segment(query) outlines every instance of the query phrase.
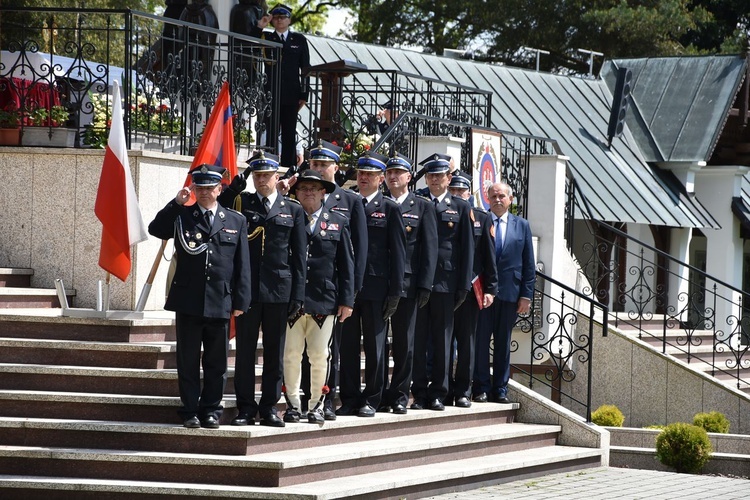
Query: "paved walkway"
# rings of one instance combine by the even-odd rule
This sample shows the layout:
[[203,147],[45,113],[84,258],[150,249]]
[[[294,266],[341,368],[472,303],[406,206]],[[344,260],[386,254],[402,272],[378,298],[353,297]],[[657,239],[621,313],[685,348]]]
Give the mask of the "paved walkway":
[[678,499],[683,500],[713,500],[746,499],[750,497],[750,481],[745,479],[729,478],[705,475],[695,475],[621,468],[603,467],[574,472],[556,474],[533,479],[512,482],[459,493],[453,493],[430,497],[437,500],[480,500],[513,499],[536,500],[547,499],[556,500],[633,499],[664,500]]

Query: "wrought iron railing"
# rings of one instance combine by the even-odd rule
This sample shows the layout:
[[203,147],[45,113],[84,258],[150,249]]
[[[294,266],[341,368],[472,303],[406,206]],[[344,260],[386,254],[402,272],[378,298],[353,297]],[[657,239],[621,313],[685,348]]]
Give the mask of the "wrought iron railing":
[[[540,392],[546,392],[552,400],[585,417],[587,422],[591,421],[593,350],[594,337],[599,333],[606,337],[608,325],[608,307],[594,299],[548,276],[538,270],[536,279],[535,292],[529,315],[519,317],[514,328],[523,335],[515,336],[511,343],[511,351],[516,359],[523,353],[528,353],[528,357],[512,364],[512,373],[523,374],[527,377],[527,386]],[[541,391],[538,385],[547,388]]]
[[277,71],[281,45],[258,39],[172,19],[126,10],[28,8],[24,9],[4,9],[0,21],[0,46],[3,50],[0,62],[0,103],[6,117],[15,113],[22,134],[28,127],[42,125],[51,129],[61,123],[34,119],[41,109],[63,108],[67,113],[66,125],[77,130],[76,147],[101,147],[106,140],[111,108],[110,88],[115,78],[121,82],[123,90],[125,129],[129,147],[141,142],[167,147],[168,151],[189,154],[195,149],[223,81],[230,82],[237,146],[254,144],[266,128],[267,119],[275,110],[271,97],[275,89],[268,89],[269,71]]
[[[739,288],[709,275],[700,267],[682,262],[669,254],[628,234],[626,225],[622,223],[610,224],[583,218],[576,222],[575,241],[569,241],[589,285],[583,291],[610,307],[611,323],[618,327],[635,330],[639,339],[654,339],[659,345],[662,353],[678,355],[687,363],[704,363],[709,366],[703,371],[730,383],[738,389],[750,389],[750,295]],[[573,198],[576,191],[572,180],[569,205],[576,208],[584,217],[590,212]],[[571,236],[574,221],[567,220]],[[573,213],[572,207],[568,214],[569,218]]]

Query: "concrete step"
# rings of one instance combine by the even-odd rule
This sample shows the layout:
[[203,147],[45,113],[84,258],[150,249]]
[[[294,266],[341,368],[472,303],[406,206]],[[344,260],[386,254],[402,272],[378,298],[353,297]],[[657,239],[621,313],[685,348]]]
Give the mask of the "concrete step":
[[0,446],[0,469],[9,474],[20,474],[31,469],[43,476],[81,477],[98,479],[141,480],[160,480],[166,476],[177,482],[272,487],[287,486],[311,481],[330,480],[345,476],[431,464],[486,455],[489,448],[495,454],[544,447],[552,447],[560,430],[559,426],[525,424],[497,424],[474,428],[444,429],[434,432],[421,432],[407,440],[400,437],[373,439],[361,432],[360,438],[350,442],[329,441],[327,445],[292,447],[280,451],[239,456],[111,450],[90,450],[79,448],[60,448],[17,446]]
[[[23,287],[6,287],[0,287],[0,308],[6,309],[17,308],[60,308],[61,306],[55,289],[50,289]],[[72,305],[77,292],[72,289],[66,289],[66,294],[69,304]]]
[[175,340],[174,314],[166,311],[149,311],[146,319],[124,319],[80,318],[62,317],[60,309],[24,309],[0,310],[0,334],[4,338],[16,338],[54,340],[137,343],[166,342]]
[[[350,476],[338,481],[322,480],[275,488],[229,486],[206,484],[165,483],[161,482],[83,479],[35,476],[20,477],[9,475],[0,476],[0,490],[28,500],[70,498],[74,495],[78,499],[100,498],[106,493],[106,497],[120,499],[145,497],[149,495],[161,495],[172,498],[197,497],[322,500],[344,498],[414,498],[477,488],[487,485],[537,477],[547,474],[579,470],[600,465],[602,450],[560,446],[551,446],[454,460],[437,464],[419,465]],[[158,478],[169,477],[166,472]]]
[[[162,422],[94,420],[74,417],[46,418],[20,416],[0,417],[0,444],[15,446],[78,447],[90,449],[114,449],[147,451],[235,455],[269,453],[312,446],[323,446],[332,442],[343,443],[366,439],[408,438],[423,432],[438,432],[442,430],[465,429],[512,422],[517,404],[487,404],[475,404],[471,409],[449,407],[443,412],[409,410],[405,416],[379,412],[373,418],[362,418],[354,416],[338,417],[336,421],[326,421],[322,426],[305,423],[287,424],[285,428],[271,428],[257,425],[238,427],[224,424],[218,429],[184,429],[175,414],[176,405],[168,407],[169,413]],[[228,424],[237,412],[230,408],[222,415],[222,423]],[[152,403],[153,411],[148,414],[158,414],[157,407],[161,400]],[[79,404],[91,404],[91,400],[80,400]],[[234,401],[225,401],[227,406]]]
[[25,268],[6,268],[0,267],[0,287],[20,287],[22,288],[31,286],[31,278],[34,273],[33,269]]

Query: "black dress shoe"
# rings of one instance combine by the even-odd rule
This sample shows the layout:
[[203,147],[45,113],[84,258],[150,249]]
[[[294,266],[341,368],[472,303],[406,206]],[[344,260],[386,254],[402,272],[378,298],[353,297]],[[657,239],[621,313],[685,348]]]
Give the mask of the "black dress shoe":
[[378,407],[377,412],[380,413],[386,413],[390,412],[391,407],[386,404],[382,404]]
[[322,425],[325,420],[323,412],[320,408],[308,411],[306,415],[309,423]]
[[435,399],[430,402],[429,408],[432,410],[439,411],[444,411],[445,407],[443,403],[438,399]]
[[337,417],[332,407],[326,406],[325,406],[323,410],[323,415],[325,420],[330,421],[335,421]]
[[284,421],[274,414],[270,414],[261,418],[260,425],[264,426],[275,427],[285,427]]
[[254,425],[255,421],[254,417],[250,417],[247,413],[240,413],[231,421],[231,425],[236,426],[241,426]]
[[466,397],[460,397],[462,398],[458,398],[455,402],[455,406],[458,407],[463,408],[467,408],[471,407],[471,401]]
[[340,407],[335,411],[335,415],[342,416],[350,416],[357,415],[358,413],[358,409],[351,406],[345,404]]
[[217,420],[215,416],[211,415],[208,415],[208,416],[201,420],[200,422],[200,426],[204,428],[216,429],[220,427],[219,421]]
[[425,401],[421,400],[416,400],[411,404],[410,408],[414,410],[420,410],[425,409],[427,405]]
[[396,414],[402,415],[407,413],[407,410],[405,406],[399,403],[392,405],[391,409],[392,409],[393,413]]
[[374,417],[376,412],[376,411],[373,407],[368,404],[366,404],[359,409],[357,413],[357,416],[362,417]]
[[283,419],[284,423],[296,423],[300,422],[300,418],[301,416],[300,412],[294,409],[287,409],[284,414]]
[[193,416],[189,418],[184,420],[183,425],[184,427],[189,428],[198,428],[202,425],[197,417],[198,416]]
[[505,396],[499,396],[495,399],[497,403],[508,404],[512,402]]
[[487,394],[483,392],[484,393],[480,393],[473,396],[473,401],[475,402],[484,403],[488,401],[488,399]]

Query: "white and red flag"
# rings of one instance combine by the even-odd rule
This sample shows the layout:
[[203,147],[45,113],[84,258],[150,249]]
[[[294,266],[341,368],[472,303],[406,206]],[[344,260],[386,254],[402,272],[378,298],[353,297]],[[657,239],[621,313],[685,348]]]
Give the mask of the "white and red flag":
[[113,88],[113,106],[111,118],[111,126],[100,178],[95,206],[95,214],[102,223],[102,235],[99,260],[99,266],[124,282],[131,271],[131,246],[147,239],[148,235],[138,204],[129,166],[123,121],[123,116],[119,85],[115,80]]

